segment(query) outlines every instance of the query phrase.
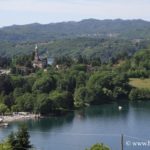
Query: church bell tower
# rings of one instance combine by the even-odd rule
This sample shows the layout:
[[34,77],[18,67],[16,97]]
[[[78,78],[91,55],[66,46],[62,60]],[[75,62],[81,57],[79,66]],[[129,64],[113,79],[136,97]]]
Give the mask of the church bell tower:
[[34,59],[35,61],[39,61],[40,60],[38,52],[38,48],[36,44],[35,49],[35,54]]

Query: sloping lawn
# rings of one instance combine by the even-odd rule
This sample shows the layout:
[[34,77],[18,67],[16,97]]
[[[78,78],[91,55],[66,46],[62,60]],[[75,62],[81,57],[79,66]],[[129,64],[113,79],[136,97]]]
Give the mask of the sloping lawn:
[[130,78],[130,83],[129,84],[134,87],[141,89],[142,87],[142,89],[145,88],[150,89],[150,78],[146,79],[134,78]]

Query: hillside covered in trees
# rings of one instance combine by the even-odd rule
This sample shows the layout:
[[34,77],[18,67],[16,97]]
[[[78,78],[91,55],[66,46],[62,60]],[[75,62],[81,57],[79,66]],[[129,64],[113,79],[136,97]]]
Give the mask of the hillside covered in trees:
[[150,36],[150,23],[146,21],[140,20],[104,20],[86,19],[88,20],[83,20],[79,22],[66,22],[49,24],[45,25],[37,24],[22,25],[22,26],[15,25],[13,26],[0,28],[0,56],[11,57],[18,55],[26,54],[30,54],[34,51],[35,44],[38,44],[41,55],[45,55],[48,51],[48,56],[55,57],[59,55],[64,56],[69,55],[67,56],[76,57],[79,55],[83,55],[87,57],[99,57],[103,61],[108,61],[112,59],[116,59],[118,57],[126,55],[130,56],[134,54],[134,53],[142,48],[146,48],[149,42]]
[[141,39],[150,38],[150,22],[145,21],[141,20],[120,20],[122,19],[114,20],[106,20],[86,19],[88,20],[83,20],[79,22],[72,22],[74,21],[67,22],[53,23],[44,25],[35,23],[35,24],[24,25],[20,26],[16,25],[8,27],[1,28],[0,31],[0,41],[22,42],[28,42],[32,41],[36,42],[43,41],[49,41],[57,39],[67,38],[84,37],[92,37],[101,38],[112,37],[124,39]]
[[[150,65],[149,30],[149,23],[141,20],[126,21],[122,20],[105,20],[101,21],[91,19],[93,20],[84,20],[80,22],[73,22],[44,25],[35,24],[31,25],[17,26],[8,27],[0,29],[0,68],[7,69],[11,69],[11,74],[0,74],[0,113],[4,113],[18,111],[24,111],[38,113],[43,115],[52,114],[59,114],[65,111],[72,110],[76,108],[92,105],[106,103],[122,99],[139,100],[150,99],[149,89],[137,88],[132,81],[138,81],[138,79],[142,78],[149,82],[150,74]],[[45,70],[34,68],[32,64],[33,60],[33,51],[36,43],[38,43],[40,54],[44,56],[48,52],[54,59],[53,64],[48,66]]]
[[32,73],[19,71],[16,66],[16,64],[25,66],[32,69],[31,63],[32,59],[32,55],[13,58],[12,62],[7,63],[7,60],[5,60],[3,66],[8,65],[11,69],[11,74],[7,75],[0,75],[0,113],[2,114],[10,112],[14,112],[23,111],[30,112],[39,113],[43,115],[51,114],[55,114],[59,115],[67,111],[71,111],[77,108],[83,107],[91,105],[97,105],[105,103],[110,103],[114,101],[119,101],[123,99],[138,100],[150,100],[150,92],[148,88],[140,89],[135,87],[130,84],[130,78],[141,78],[150,79],[150,48],[135,53],[132,58],[121,58],[108,63],[104,63],[99,59],[90,59],[80,56],[77,60],[67,56],[65,57],[59,57],[55,58],[54,63],[45,70],[39,69],[34,69]]
[[[103,61],[108,61],[112,59],[116,59],[118,57],[122,57],[131,56],[137,51],[148,46],[149,41],[145,40],[142,40],[139,42],[127,40],[113,39],[105,39],[93,38],[89,38],[83,37],[85,38],[65,39],[57,40],[49,42],[43,43],[38,43],[39,51],[41,55],[47,55],[47,53],[49,57],[53,57],[68,56],[76,58],[80,55],[85,56],[89,58],[95,58],[95,57],[99,58]],[[24,43],[20,43],[4,42],[0,41],[0,52],[1,56],[8,57],[13,57],[17,55],[28,54],[32,54],[36,43],[30,43],[32,42]]]

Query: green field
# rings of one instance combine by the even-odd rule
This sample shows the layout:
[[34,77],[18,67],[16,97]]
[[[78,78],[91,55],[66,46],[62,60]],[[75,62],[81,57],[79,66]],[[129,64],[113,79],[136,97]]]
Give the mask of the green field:
[[145,88],[150,89],[150,78],[146,79],[132,78],[130,78],[130,85],[137,88]]

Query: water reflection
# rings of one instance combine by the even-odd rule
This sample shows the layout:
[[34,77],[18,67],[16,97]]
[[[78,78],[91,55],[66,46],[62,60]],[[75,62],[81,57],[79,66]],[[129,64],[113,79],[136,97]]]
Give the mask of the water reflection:
[[[116,118],[120,116],[121,117],[122,117],[126,118],[128,114],[129,110],[129,104],[128,102],[116,103],[115,102],[111,104],[104,104],[100,106],[98,106],[88,107],[81,110],[76,111],[76,116],[77,116],[81,119],[91,118],[95,119],[93,118]],[[122,110],[117,109],[119,108],[117,107],[122,106]]]
[[[28,127],[30,132],[32,142],[37,148],[45,150],[53,149],[60,150],[58,149],[67,150],[83,150],[93,144],[98,142],[102,142],[107,144],[114,150],[120,150],[120,136],[121,134],[133,136],[146,139],[145,138],[149,139],[149,135],[150,117],[149,118],[150,110],[150,102],[136,102],[129,103],[125,101],[121,101],[123,102],[118,102],[109,104],[105,104],[100,106],[93,106],[78,110],[63,117],[54,117],[37,120],[32,120],[21,122],[15,122],[11,123],[9,127],[5,129],[0,129],[0,138],[6,137],[10,132],[16,130],[19,124],[25,123]],[[125,146],[125,150],[131,150],[134,148]],[[147,148],[137,148],[136,146],[136,150],[147,150]],[[131,139],[125,136],[125,140],[131,140]],[[122,108],[120,111],[117,106],[121,106]]]
[[26,126],[31,130],[29,131],[34,131],[49,132],[55,128],[56,129],[61,127],[70,125],[72,122],[74,117],[74,113],[71,113],[69,114],[64,117],[60,116],[62,117],[51,117],[47,118],[39,119],[24,121],[13,122],[10,127],[12,128],[17,125],[18,126],[24,124],[28,125]]

